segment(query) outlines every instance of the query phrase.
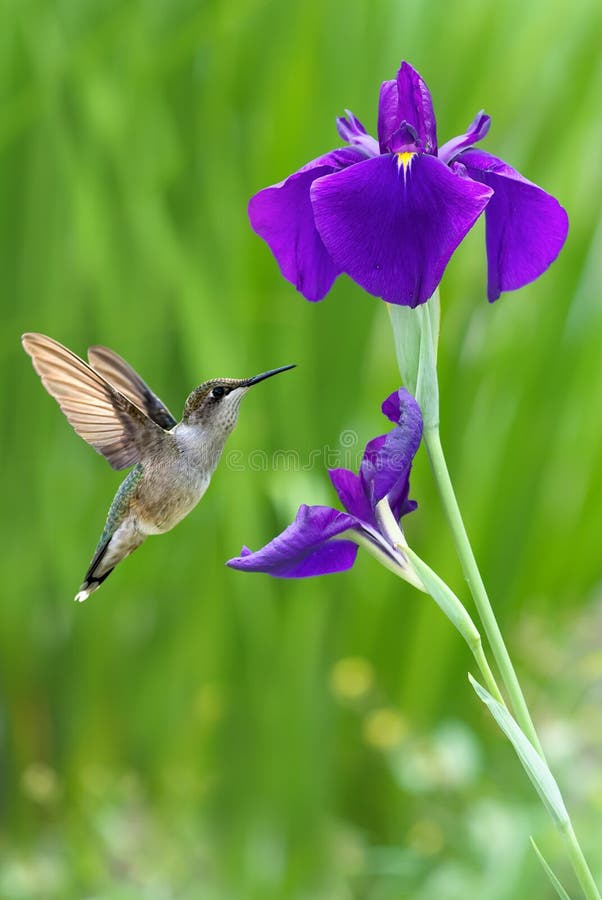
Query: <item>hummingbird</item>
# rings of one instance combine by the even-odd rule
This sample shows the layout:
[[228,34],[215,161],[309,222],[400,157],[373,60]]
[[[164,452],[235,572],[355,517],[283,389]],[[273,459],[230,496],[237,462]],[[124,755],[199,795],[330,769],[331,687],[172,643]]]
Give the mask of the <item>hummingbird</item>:
[[94,346],[88,349],[88,363],[54,339],[38,333],[27,333],[22,336],[22,344],[45,388],[56,401],[75,431],[117,470],[132,467],[117,491],[109,510],[105,526],[75,601],[83,602],[105,581],[117,564],[140,546],[148,536],[169,531],[195,507],[206,491],[220,458],[227,438],[236,425],[241,400],[253,385],[295,367],[289,364],[246,379],[218,378],[203,382],[189,394],[179,422],[130,365],[114,351],[102,346]]

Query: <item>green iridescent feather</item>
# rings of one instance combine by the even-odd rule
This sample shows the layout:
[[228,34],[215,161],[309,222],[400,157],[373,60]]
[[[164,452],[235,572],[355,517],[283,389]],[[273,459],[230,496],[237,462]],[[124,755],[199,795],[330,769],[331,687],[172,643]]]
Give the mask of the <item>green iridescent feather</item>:
[[128,474],[119,487],[110,507],[101,537],[96,548],[95,555],[99,551],[115,532],[123,520],[128,508],[129,499],[133,491],[141,479],[143,474],[143,467],[139,462]]

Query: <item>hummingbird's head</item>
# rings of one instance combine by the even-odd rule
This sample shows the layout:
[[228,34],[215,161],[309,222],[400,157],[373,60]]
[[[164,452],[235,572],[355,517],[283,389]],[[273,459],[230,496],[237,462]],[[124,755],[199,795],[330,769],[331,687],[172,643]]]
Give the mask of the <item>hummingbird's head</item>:
[[237,421],[240,402],[252,386],[272,376],[293,368],[294,364],[274,369],[246,379],[214,379],[200,384],[187,398],[183,413],[182,422],[188,425],[199,425],[206,429],[227,435],[234,429]]

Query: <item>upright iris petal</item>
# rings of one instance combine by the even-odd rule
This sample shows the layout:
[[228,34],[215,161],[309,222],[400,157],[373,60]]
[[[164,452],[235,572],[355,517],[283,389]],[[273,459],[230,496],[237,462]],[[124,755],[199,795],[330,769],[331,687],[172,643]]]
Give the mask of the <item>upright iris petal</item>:
[[330,479],[344,508],[352,515],[363,521],[375,524],[373,509],[360,476],[349,470],[342,468],[329,469]]
[[414,501],[408,501],[409,477],[412,462],[422,439],[423,422],[419,407],[415,402],[409,402],[407,392],[399,391],[387,397],[382,406],[382,412],[398,426],[386,435],[372,441],[367,445],[360,468],[360,475],[366,493],[374,507],[383,497],[387,497],[394,516],[397,520],[417,507]]
[[397,424],[392,431],[368,442],[358,475],[346,469],[330,470],[331,479],[346,512],[322,506],[301,506],[293,523],[256,553],[243,546],[240,556],[229,561],[230,567],[247,571],[263,572],[276,577],[298,578],[343,571],[351,567],[355,560],[358,543],[364,545],[410,580],[412,576],[406,559],[379,528],[375,511],[377,503],[387,497],[396,520],[417,508],[408,498],[411,465],[422,436],[422,417],[417,403],[406,390],[400,389],[383,403],[383,412]]
[[413,129],[417,146],[413,148],[431,154],[437,154],[436,122],[430,93],[423,79],[408,63],[403,62],[394,81],[390,81],[382,83],[379,101],[378,124],[379,141],[382,153],[399,152],[404,149],[395,139],[403,125],[407,124]]
[[278,184],[257,193],[248,204],[253,229],[267,241],[285,277],[310,301],[322,299],[342,271],[350,276],[368,292],[394,304],[413,306],[426,302],[439,284],[449,259],[484,209],[486,218],[489,300],[497,299],[501,291],[519,288],[541,275],[557,256],[566,238],[568,223],[566,213],[556,201],[501,160],[473,148],[489,131],[490,118],[480,111],[465,133],[448,141],[438,151],[436,122],[430,93],[422,77],[405,61],[394,79],[381,84],[378,111],[378,142],[351,112],[337,120],[337,130],[350,147],[321,156]]
[[348,110],[346,110],[346,116],[337,118],[336,123],[338,133],[341,138],[346,141],[353,147],[359,149],[369,157],[379,155],[379,144],[373,137],[368,134],[360,121]]
[[468,128],[467,132],[448,141],[439,149],[438,156],[444,163],[448,165],[452,163],[461,151],[471,147],[486,136],[490,128],[491,118],[482,111],[480,111]]

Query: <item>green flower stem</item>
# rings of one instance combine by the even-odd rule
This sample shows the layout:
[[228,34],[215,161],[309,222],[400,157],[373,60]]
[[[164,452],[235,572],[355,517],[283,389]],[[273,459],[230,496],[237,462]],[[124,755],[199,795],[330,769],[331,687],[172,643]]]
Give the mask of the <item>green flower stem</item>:
[[505,705],[504,700],[488,662],[484,650],[480,634],[462,603],[447,585],[407,545],[403,551],[409,558],[411,563],[425,585],[424,589],[436,602],[465,640],[477,664],[490,693],[500,704]]
[[478,641],[471,649],[474,657],[490,692],[495,699],[499,702],[505,705],[503,697],[485,655],[480,635]]
[[453,591],[408,545],[402,530],[395,518],[386,497],[377,503],[375,513],[381,532],[387,536],[403,561],[402,565],[387,565],[390,570],[432,598],[464,639],[472,653],[490,692],[501,704],[505,705],[500,691],[485,655],[480,634],[467,610]]
[[573,868],[587,900],[601,900],[600,894],[597,887],[573,829],[570,819],[561,829],[562,836],[567,848],[568,854]]
[[510,700],[513,711],[520,726],[531,742],[544,759],[544,754],[494,612],[476,562],[454,491],[442,447],[438,427],[425,429],[424,439],[430,462],[452,533],[456,549],[468,584]]
[[[424,438],[433,471],[452,532],[456,548],[468,583],[518,722],[522,730],[545,761],[545,757],[539,741],[525,700],[478,568],[465,528],[453,488],[440,441],[439,431],[436,427],[425,430]],[[560,828],[573,869],[587,900],[602,900],[569,818],[568,819]],[[503,704],[493,676],[489,670],[488,689]],[[484,678],[488,679],[474,650],[480,652],[485,666],[489,669],[482,647],[471,647]],[[491,683],[496,688],[492,692]]]
[[[436,362],[439,331],[439,296],[437,290],[427,303],[415,309],[389,305],[388,309],[393,331],[396,355],[403,383],[416,398],[422,410],[424,425],[424,439],[433,473],[450,526],[458,555],[518,725],[547,768],[547,763],[518,680],[477,565],[456,498],[441,444],[439,430],[439,394]],[[466,611],[447,586],[405,545],[402,537],[399,549],[410,561],[416,574],[468,643],[493,698],[507,710],[485,656],[478,633]],[[567,812],[565,821],[557,823],[563,836],[574,871],[588,900],[602,900],[576,837]]]

